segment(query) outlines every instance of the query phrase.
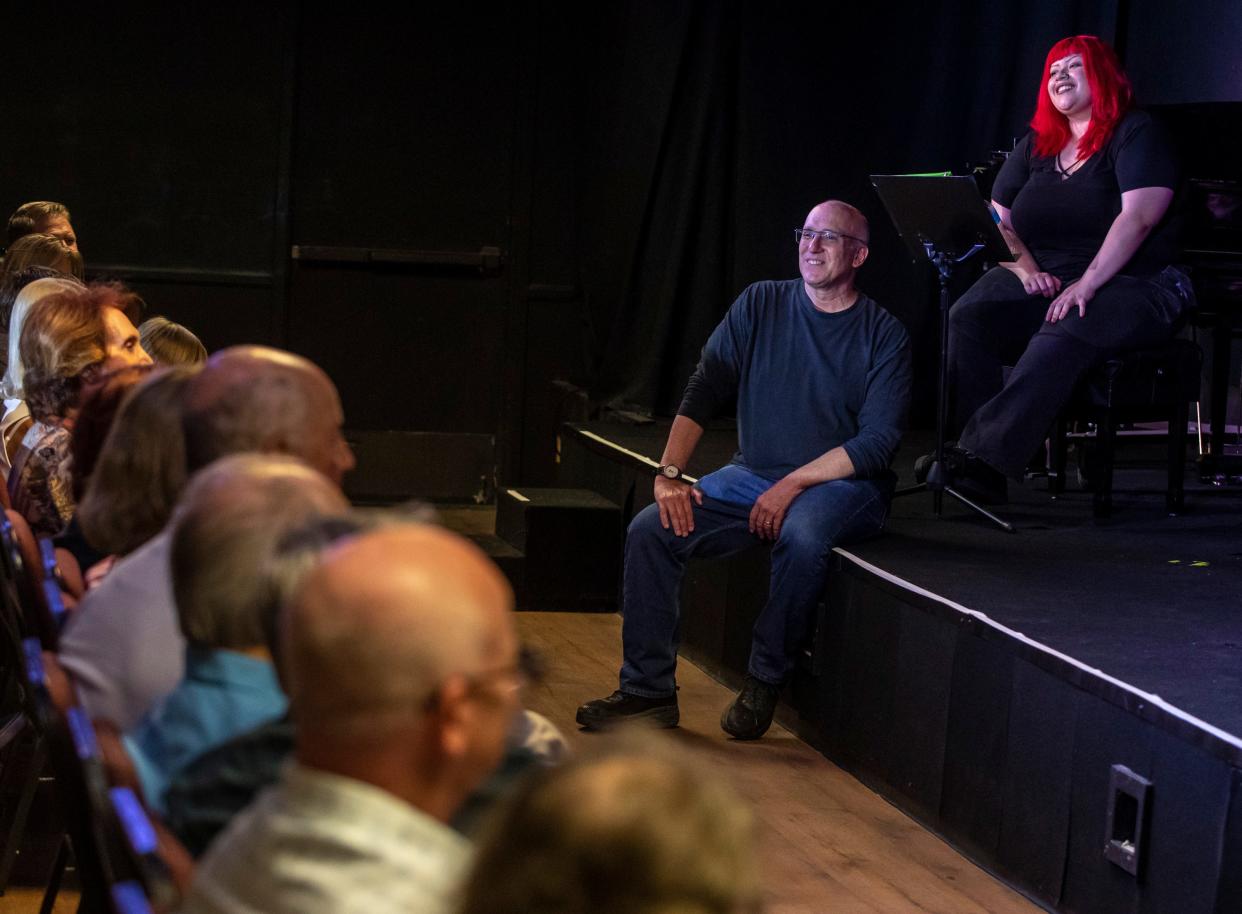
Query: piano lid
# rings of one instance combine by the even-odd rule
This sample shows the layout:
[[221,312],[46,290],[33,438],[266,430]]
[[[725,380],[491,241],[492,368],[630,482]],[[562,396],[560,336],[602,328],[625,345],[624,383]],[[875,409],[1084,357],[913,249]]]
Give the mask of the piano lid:
[[1187,254],[1229,254],[1238,259],[1242,259],[1242,182],[1210,179],[1193,178],[1188,182],[1186,208],[1187,224],[1184,244]]

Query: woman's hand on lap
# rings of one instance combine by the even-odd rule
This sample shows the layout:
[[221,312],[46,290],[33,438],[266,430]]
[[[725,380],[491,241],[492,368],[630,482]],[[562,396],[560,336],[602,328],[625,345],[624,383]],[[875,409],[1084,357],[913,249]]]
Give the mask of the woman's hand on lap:
[[1077,308],[1080,318],[1085,317],[1086,305],[1092,298],[1095,290],[1081,280],[1076,280],[1066,286],[1048,308],[1045,319],[1052,324],[1065,317],[1073,308]]
[[1040,295],[1047,298],[1053,298],[1061,289],[1062,284],[1059,278],[1047,272],[1040,271],[1018,276],[1022,281],[1024,289],[1028,295]]

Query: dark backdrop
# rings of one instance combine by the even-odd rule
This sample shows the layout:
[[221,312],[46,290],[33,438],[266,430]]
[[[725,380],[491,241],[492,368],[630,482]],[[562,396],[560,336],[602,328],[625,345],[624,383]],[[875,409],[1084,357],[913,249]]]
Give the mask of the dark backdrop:
[[[736,294],[753,280],[797,275],[792,234],[811,204],[830,196],[855,202],[872,220],[874,245],[860,282],[915,335],[920,380],[931,381],[935,316],[927,268],[909,263],[868,184],[869,173],[960,168],[1014,142],[1030,113],[1045,48],[1063,35],[1090,31],[1141,52],[1130,63],[1137,85],[1170,100],[1242,100],[1234,55],[1240,24],[1233,4],[1207,3],[1166,18],[1155,0],[1089,0],[1051,4],[936,0],[906,5],[694,2],[529,3],[393,14],[339,6],[332,12],[288,0],[267,7],[224,3],[183,9],[125,3],[82,12],[24,10],[6,17],[6,90],[0,93],[0,210],[37,197],[69,203],[90,270],[132,281],[155,311],[189,324],[211,348],[248,340],[286,345],[322,362],[338,382],[361,461],[354,494],[489,498],[494,482],[542,482],[552,477],[556,412],[549,382],[560,376],[587,388],[597,402],[622,402],[665,414],[674,408],[703,341]],[[917,399],[914,422],[930,420],[930,400]],[[1218,50],[1213,64],[1199,52],[1206,43]]]

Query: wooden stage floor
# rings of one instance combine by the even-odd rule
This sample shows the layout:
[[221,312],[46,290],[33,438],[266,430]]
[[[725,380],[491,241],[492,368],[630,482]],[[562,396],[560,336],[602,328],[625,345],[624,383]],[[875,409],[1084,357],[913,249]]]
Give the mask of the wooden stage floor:
[[[729,739],[719,728],[720,711],[733,699],[731,692],[684,659],[679,666],[681,727],[669,733],[702,757],[702,764],[723,772],[755,805],[761,825],[764,882],[768,889],[768,913],[821,912],[896,914],[1003,914],[1043,910],[979,868],[777,724],[758,742],[740,742]],[[543,613],[525,611],[517,616],[523,640],[541,652],[547,667],[547,677],[527,695],[526,705],[554,721],[575,747],[603,737],[579,730],[572,718],[580,702],[605,695],[614,690],[620,657],[620,617],[614,614]]]
[[[755,805],[761,828],[762,873],[768,891],[766,914],[1032,914],[1043,910],[969,861],[776,723],[762,741],[733,742],[719,728],[720,711],[733,699],[731,692],[684,659],[679,666],[681,727],[669,734],[701,758],[703,765],[723,772]],[[602,737],[579,730],[572,718],[580,702],[610,693],[615,687],[620,654],[620,618],[616,614],[523,612],[517,616],[523,640],[540,651],[548,672],[542,683],[529,689],[526,705],[551,719],[576,747]],[[15,889],[0,900],[0,914],[23,914],[36,912],[41,891]],[[73,911],[76,895],[64,892],[55,911]]]

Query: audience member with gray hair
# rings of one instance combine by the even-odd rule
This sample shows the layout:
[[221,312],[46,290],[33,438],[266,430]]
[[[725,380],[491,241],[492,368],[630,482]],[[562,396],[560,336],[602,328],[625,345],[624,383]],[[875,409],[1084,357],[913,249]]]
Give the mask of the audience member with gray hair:
[[511,590],[498,570],[475,546],[458,536],[428,525],[398,525],[355,537],[332,549],[310,574],[280,619],[281,652],[296,730],[295,764],[219,837],[203,859],[183,913],[226,912],[439,912],[448,911],[468,860],[468,843],[445,825],[472,789],[495,767],[503,752],[506,730],[517,711],[520,679]]
[[126,748],[133,760],[149,807],[162,814],[164,794],[172,777],[202,753],[259,724],[280,717],[286,706],[266,644],[264,618],[270,613],[277,586],[269,571],[279,543],[291,532],[319,516],[344,513],[349,507],[339,489],[317,472],[295,458],[246,454],[222,458],[197,474],[188,485],[173,523],[171,551],[172,579],[180,628],[186,642],[184,679],[125,737]]
[[[258,727],[199,757],[172,780],[165,797],[165,821],[194,858],[200,857],[217,835],[264,789],[276,783],[283,763],[293,754],[295,735],[293,721],[287,716]],[[507,735],[505,755],[499,767],[469,795],[449,824],[467,837],[477,831],[478,823],[531,767],[558,764],[569,755],[563,735],[545,717],[525,709],[512,721]],[[432,521],[434,513],[421,505],[388,512],[359,512],[319,519],[289,535],[278,550],[268,573],[274,584],[273,611],[268,616],[274,628],[276,606],[287,603],[322,554],[336,541],[395,524]],[[523,651],[523,670],[529,674],[535,660]],[[278,649],[272,646],[279,677],[282,664]],[[269,644],[276,644],[275,631],[269,631]]]
[[458,914],[507,914],[530,911],[542,914],[743,914],[761,909],[753,813],[732,788],[657,734],[631,734],[628,739],[599,754],[535,774],[517,789],[483,834]]
[[[221,350],[187,384],[183,417],[188,472],[192,472],[223,456],[235,453],[285,454],[299,458],[338,484],[354,460],[341,432],[342,409],[334,385],[318,367],[302,357],[266,347],[248,346]],[[169,561],[170,532],[166,529],[117,564],[98,586],[88,592],[61,638],[61,660],[76,684],[79,699],[92,717],[108,720],[126,731],[180,682],[184,671],[184,640],[178,627]]]
[[[222,830],[265,789],[276,783],[282,767],[294,751],[294,723],[287,713],[276,720],[269,721],[198,757],[171,780],[164,799],[164,821],[192,856],[198,858]],[[337,541],[373,529],[399,515],[351,512],[347,515],[318,518],[284,536],[267,567],[271,602],[263,613],[265,636],[279,680],[282,668],[277,631],[278,611],[291,599],[324,552]]]

